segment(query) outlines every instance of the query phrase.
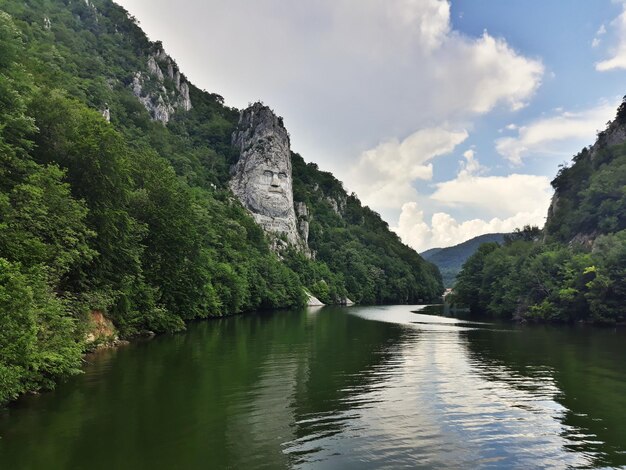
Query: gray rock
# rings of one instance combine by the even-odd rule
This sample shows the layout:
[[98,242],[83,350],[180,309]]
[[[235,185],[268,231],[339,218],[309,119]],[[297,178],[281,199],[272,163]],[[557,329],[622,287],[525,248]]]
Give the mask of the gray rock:
[[295,205],[295,210],[298,217],[303,217],[308,219],[309,215],[309,213],[307,205],[303,202],[296,202]]
[[327,201],[331,206],[331,207],[336,214],[339,214],[339,207],[337,201],[331,197],[327,197],[326,199]]
[[295,207],[296,214],[298,219],[298,230],[301,237],[305,244],[308,244],[308,240],[310,227],[309,220],[309,212],[308,208],[305,203],[301,202],[296,202]]
[[157,78],[158,81],[162,82],[164,78],[164,76],[154,56],[150,56],[147,63],[148,71]]
[[181,108],[185,111],[189,111],[192,107],[188,83],[185,82],[180,85],[180,91],[179,104]]
[[[241,113],[237,129],[233,133],[232,144],[240,153],[239,161],[231,168],[232,177],[229,184],[233,192],[252,215],[265,232],[276,237],[284,237],[289,244],[308,254],[308,247],[298,231],[296,214],[294,208],[292,181],[292,168],[289,136],[281,118],[277,117],[270,108],[260,103],[255,103]],[[281,244],[272,244],[279,252]]]
[[599,134],[597,139],[593,146],[590,149],[590,158],[593,160],[601,149],[624,143],[626,140],[626,127],[622,125],[616,120],[614,120],[608,125],[607,129]]
[[[613,146],[626,143],[626,125],[620,123],[618,118],[608,123],[606,129],[598,134],[596,141],[593,145],[588,148],[590,161],[593,161],[601,150]],[[591,233],[578,233],[569,241],[570,246],[577,245],[582,245],[588,247],[592,245],[599,233],[593,232]],[[546,226],[554,216],[559,208],[560,199],[560,195],[557,190],[553,195],[550,205],[548,209]],[[547,241],[547,233],[544,232],[544,241]]]
[[165,124],[168,123],[171,117],[175,110],[173,106],[163,98],[163,95],[159,94],[157,97],[156,102],[152,102],[151,108],[149,108],[155,120],[160,121]]
[[335,198],[328,196],[326,198],[327,202],[331,205],[331,207],[336,214],[341,216],[345,209],[346,204],[346,200],[345,199],[340,197],[336,198]]
[[[173,115],[179,110],[188,111],[192,108],[189,85],[182,77],[175,63],[161,48],[155,53],[148,57],[147,63],[148,75],[136,72],[133,78],[132,89],[134,94],[149,112],[152,119],[167,124]],[[166,71],[167,77],[174,82],[174,88],[168,92],[167,86],[172,88],[171,83],[166,85],[165,78],[159,62],[167,67]],[[151,80],[155,81],[157,86],[145,87],[146,82]]]
[[310,229],[309,221],[307,220],[301,219],[298,223],[298,230],[300,235],[302,239],[305,244],[308,244],[308,240]]
[[310,307],[326,306],[325,305],[325,304],[315,297],[312,293],[305,289],[305,292],[307,296],[307,300],[306,305]]
[[104,109],[102,111],[102,115],[106,122],[110,122],[111,117],[110,112],[110,110],[108,104],[105,103]]
[[156,52],[155,57],[157,59],[161,61],[164,61],[171,60],[171,59],[165,51],[162,48]]

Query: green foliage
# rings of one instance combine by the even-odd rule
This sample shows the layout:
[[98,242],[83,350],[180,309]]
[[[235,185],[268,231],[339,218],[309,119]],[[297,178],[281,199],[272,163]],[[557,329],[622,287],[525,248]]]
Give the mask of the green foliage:
[[522,318],[534,320],[566,322],[583,321],[606,323],[623,322],[626,318],[623,308],[626,297],[626,230],[616,234],[603,236],[596,241],[592,253],[557,244],[548,245],[520,240],[503,246],[485,244],[466,262],[454,288],[454,302],[469,306],[473,313],[481,312],[504,318]]
[[[90,311],[99,310],[112,321],[122,338],[146,332],[171,332],[183,329],[186,321],[259,309],[302,305],[306,301],[305,286],[326,303],[341,302],[347,297],[363,302],[413,302],[434,298],[442,288],[437,270],[400,242],[378,215],[347,194],[333,176],[294,156],[296,199],[308,203],[312,213],[311,242],[318,259],[310,260],[292,250],[279,259],[270,249],[266,236],[228,190],[229,168],[236,158],[230,139],[238,119],[238,110],[224,106],[223,97],[189,86],[193,108],[187,112],[177,111],[166,126],[154,121],[132,92],[133,78],[137,72],[147,75],[147,56],[161,50],[161,43],[151,43],[125,10],[109,0],[75,1],[41,0],[29,2],[2,2],[0,24],[0,404],[24,392],[53,386],[55,380],[75,372],[89,327]],[[341,215],[333,212],[328,197],[346,202]],[[167,78],[163,84],[167,94],[175,93],[175,82]],[[106,102],[111,111],[110,124],[100,114]],[[154,80],[146,80],[145,89],[161,89]]]
[[12,263],[0,257],[0,404],[5,402],[24,392],[53,387],[55,378],[78,372],[82,353],[82,342],[76,334],[76,321],[68,314],[66,303],[57,297],[48,284],[45,269],[39,266],[26,270],[18,263]]
[[536,226],[525,225],[522,229],[517,228],[511,233],[504,236],[503,240],[505,244],[509,245],[517,241],[523,241],[536,242],[542,239],[542,232],[540,228]]
[[[355,194],[347,195],[340,182],[331,173],[320,171],[314,163],[306,164],[300,155],[292,154],[294,181],[294,200],[306,203],[310,213],[310,228],[309,245],[316,254],[316,262],[306,269],[301,263],[295,270],[302,276],[303,282],[319,300],[328,299],[335,300],[346,296],[354,301],[362,303],[417,303],[436,299],[443,291],[441,276],[438,270],[433,264],[426,262],[413,250],[402,243],[397,235],[393,233],[379,215],[367,207],[362,206]],[[333,277],[323,270],[340,274]]]
[[556,208],[548,219],[545,229],[548,240],[567,243],[578,235],[587,235],[594,236],[612,233],[626,229],[626,145],[617,145],[610,147],[599,147],[593,159],[591,152],[585,149],[575,157],[573,165],[569,167],[563,166],[552,183],[557,192],[558,198]]
[[622,132],[626,119],[626,100],[619,107],[615,120],[599,135],[596,145],[575,155],[572,166],[562,166],[552,184],[556,191],[550,214],[542,234],[537,227],[525,227],[505,238],[505,246],[482,250],[466,262],[454,290],[456,301],[467,305],[475,312],[480,311],[502,317],[564,322],[583,321],[602,323],[624,322],[626,318],[624,307],[626,298],[626,144],[608,146],[608,135]]
[[443,248],[435,248],[427,251],[421,254],[423,258],[437,266],[441,272],[442,278],[446,287],[452,287],[456,278],[465,262],[478,248],[482,243],[493,242],[502,243],[505,237],[509,234],[497,233],[487,234],[475,237],[460,244],[454,246]]

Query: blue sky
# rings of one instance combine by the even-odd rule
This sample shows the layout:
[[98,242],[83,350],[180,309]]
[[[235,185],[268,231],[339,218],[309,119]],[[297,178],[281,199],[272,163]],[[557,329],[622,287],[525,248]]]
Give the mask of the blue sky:
[[326,0],[290,2],[279,0],[189,0],[183,7],[173,0],[120,0],[121,4],[137,17],[151,39],[159,39],[191,81],[199,87],[222,94],[231,106],[243,107],[259,98],[284,117],[292,138],[293,151],[331,171],[366,203],[379,212],[404,241],[419,250],[458,243],[482,233],[511,230],[527,223],[542,225],[551,194],[549,182],[563,163],[584,146],[593,143],[596,131],[603,128],[626,92],[626,16],[623,3],[609,0],[549,0],[537,1],[489,0]]

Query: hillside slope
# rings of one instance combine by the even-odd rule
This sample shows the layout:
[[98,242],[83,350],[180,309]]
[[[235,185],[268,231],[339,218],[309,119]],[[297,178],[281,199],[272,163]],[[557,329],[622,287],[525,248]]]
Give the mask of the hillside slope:
[[562,168],[552,183],[555,191],[542,237],[537,236],[538,230],[529,227],[515,233],[502,248],[495,244],[485,244],[465,263],[455,286],[456,299],[476,312],[480,311],[504,317],[548,321],[579,321],[614,324],[626,321],[626,203],[626,98],[618,110],[615,118],[599,136],[595,143],[575,156],[571,165]]
[[457,276],[466,260],[477,250],[480,245],[484,243],[495,242],[499,244],[503,243],[506,234],[502,233],[497,233],[493,234],[487,234],[478,236],[454,246],[443,248],[435,248],[422,253],[421,256],[426,260],[436,265],[440,269],[445,287],[452,287]]
[[567,243],[574,241],[590,244],[599,235],[618,232],[626,228],[626,103],[622,103],[618,110],[615,118],[599,136],[593,146],[584,149],[574,157],[572,165],[562,167],[552,183],[555,191],[549,211],[545,229],[546,240]]
[[[303,305],[306,288],[329,303],[348,298],[366,303],[413,302],[435,298],[443,288],[436,268],[400,242],[376,213],[360,205],[356,196],[348,196],[335,178],[294,156],[295,185],[300,198],[310,203],[311,244],[318,256],[311,260],[296,252],[278,255],[270,249],[267,237],[229,189],[230,168],[240,156],[230,142],[241,112],[225,105],[221,96],[195,88],[159,43],[149,41],[134,19],[110,0],[31,0],[0,2],[0,265],[0,404],[24,392],[52,386],[58,377],[77,372],[87,337],[93,344],[149,332],[178,331],[190,320],[259,309]],[[335,214],[331,200],[346,205]]]

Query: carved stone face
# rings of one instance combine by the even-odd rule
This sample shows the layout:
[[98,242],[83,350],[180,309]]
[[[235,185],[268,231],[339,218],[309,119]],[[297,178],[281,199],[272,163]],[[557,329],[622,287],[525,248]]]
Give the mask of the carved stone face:
[[290,171],[288,166],[275,161],[258,161],[261,159],[251,158],[246,165],[246,179],[242,182],[247,206],[254,212],[271,217],[287,217],[293,205],[292,198],[292,187]]
[[239,150],[239,159],[231,169],[230,186],[233,192],[251,213],[257,223],[268,233],[287,235],[287,241],[293,245],[302,246],[303,244],[296,226],[297,220],[294,208],[291,158],[289,136],[280,119],[271,110],[260,103],[256,103],[242,112],[237,130],[233,134],[233,146]]

